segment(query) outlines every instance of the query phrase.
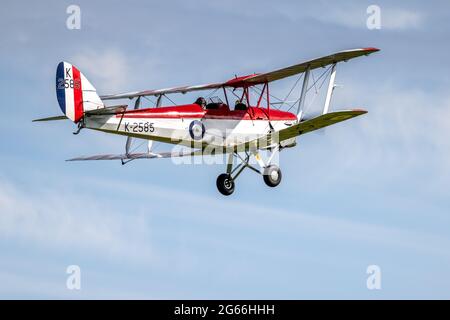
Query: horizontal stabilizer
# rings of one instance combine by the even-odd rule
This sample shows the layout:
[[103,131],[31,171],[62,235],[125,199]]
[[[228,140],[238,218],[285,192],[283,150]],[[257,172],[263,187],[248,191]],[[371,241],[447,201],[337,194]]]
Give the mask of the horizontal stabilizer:
[[97,109],[87,111],[86,110],[84,114],[89,116],[92,115],[114,115],[116,114],[125,112],[128,106],[126,105],[116,105],[118,106],[114,106]]
[[48,121],[63,120],[67,120],[68,118],[64,115],[62,116],[56,116],[44,118],[36,119],[32,120],[32,122],[41,122]]

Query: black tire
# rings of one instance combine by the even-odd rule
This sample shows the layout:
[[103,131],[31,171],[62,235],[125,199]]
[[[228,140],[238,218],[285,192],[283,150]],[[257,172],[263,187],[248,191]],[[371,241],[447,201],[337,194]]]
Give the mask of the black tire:
[[217,187],[220,193],[226,196],[227,196],[231,195],[234,191],[235,185],[233,180],[229,174],[224,173],[220,175],[219,175],[216,182]]
[[282,177],[282,175],[281,171],[279,167],[275,165],[270,165],[269,167],[265,168],[263,178],[265,183],[270,187],[275,187],[279,185],[281,181]]

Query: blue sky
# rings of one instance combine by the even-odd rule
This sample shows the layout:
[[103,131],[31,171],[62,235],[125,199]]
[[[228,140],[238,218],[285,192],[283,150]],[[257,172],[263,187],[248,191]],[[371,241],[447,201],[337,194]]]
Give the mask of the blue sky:
[[[448,197],[450,170],[450,109],[448,51],[449,25],[447,1],[434,1],[432,6],[418,1],[350,1],[339,3],[328,1],[224,1],[104,2],[76,1],[81,9],[81,30],[66,29],[66,7],[74,2],[62,1],[45,2],[5,1],[0,14],[0,85],[2,91],[0,195],[0,298],[263,298],[267,299],[350,298],[372,299],[389,298],[450,298],[450,207]],[[284,176],[280,186],[271,190],[251,171],[242,173],[232,197],[222,197],[215,188],[215,178],[224,171],[224,165],[173,165],[170,160],[135,161],[123,167],[117,162],[68,163],[63,160],[77,155],[123,152],[125,138],[86,130],[77,136],[71,135],[75,128],[71,122],[31,123],[31,119],[60,114],[54,91],[54,73],[59,60],[69,61],[79,67],[101,94],[227,80],[237,74],[261,72],[341,50],[369,46],[382,48],[382,52],[338,66],[337,83],[344,85],[335,91],[331,108],[365,107],[368,115],[301,138],[297,147],[282,153],[280,163]],[[81,266],[81,291],[71,291],[66,288],[66,267],[73,264]],[[379,265],[382,273],[382,290],[366,289],[367,265]],[[381,7],[381,30],[368,30],[366,8],[373,3]],[[272,93],[282,96],[296,79],[274,84]],[[192,97],[173,97],[181,101]]]

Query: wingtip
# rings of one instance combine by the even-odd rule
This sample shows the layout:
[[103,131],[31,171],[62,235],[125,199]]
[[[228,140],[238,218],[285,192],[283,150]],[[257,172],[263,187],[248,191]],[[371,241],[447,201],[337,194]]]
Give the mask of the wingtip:
[[363,109],[358,109],[359,108],[355,109],[352,109],[352,111],[357,112],[360,114],[364,114],[368,113],[368,111]]
[[367,48],[363,48],[363,50],[371,53],[373,52],[377,52],[381,50],[380,49],[375,47],[365,47]]
[[35,119],[32,120],[32,122],[41,122],[50,121],[63,120],[67,120],[68,118],[64,115],[60,116],[55,116],[43,118]]

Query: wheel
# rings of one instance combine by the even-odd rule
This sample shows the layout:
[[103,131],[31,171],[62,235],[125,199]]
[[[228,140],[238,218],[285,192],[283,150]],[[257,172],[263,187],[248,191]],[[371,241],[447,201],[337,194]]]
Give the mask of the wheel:
[[269,167],[265,168],[263,178],[264,178],[264,182],[270,187],[274,187],[278,186],[281,181],[282,177],[282,175],[281,171],[279,167],[275,165],[270,165]]
[[219,175],[216,182],[217,187],[220,193],[221,193],[226,196],[231,195],[234,191],[235,185],[233,180],[229,174],[224,173],[220,175]]

